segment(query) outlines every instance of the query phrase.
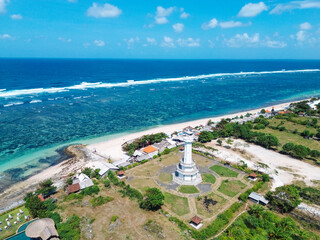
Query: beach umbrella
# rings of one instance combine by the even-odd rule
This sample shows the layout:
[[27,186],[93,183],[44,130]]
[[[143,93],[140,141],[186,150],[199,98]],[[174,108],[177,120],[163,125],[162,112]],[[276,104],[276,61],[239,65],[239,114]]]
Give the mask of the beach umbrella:
[[17,216],[17,221],[20,222],[20,218],[18,217]]
[[11,219],[13,219],[12,215],[10,213],[8,217]]
[[17,223],[17,221],[14,221],[15,226]]
[[2,228],[0,228],[0,231],[2,231]]
[[20,213],[17,213],[17,216],[20,216]]
[[19,210],[19,211],[22,215],[24,212],[20,209]]
[[7,226],[10,227],[12,226],[10,222],[7,222]]
[[7,229],[9,227],[6,226],[3,228]]
[[0,226],[2,224],[1,220],[0,222]]

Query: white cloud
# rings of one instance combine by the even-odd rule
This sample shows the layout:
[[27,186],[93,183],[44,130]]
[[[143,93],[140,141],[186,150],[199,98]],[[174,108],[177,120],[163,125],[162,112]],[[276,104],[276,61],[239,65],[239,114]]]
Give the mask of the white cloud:
[[212,29],[218,26],[220,26],[222,28],[229,28],[240,27],[247,26],[251,25],[251,22],[245,24],[239,21],[232,21],[234,20],[223,22],[219,22],[216,18],[212,18],[208,23],[204,23],[202,24],[202,28],[205,30]]
[[229,28],[240,27],[249,25],[252,23],[246,24],[245,24],[239,21],[235,21],[231,20],[231,21],[224,22],[220,22],[219,25],[222,28]]
[[254,17],[261,13],[261,12],[269,10],[268,9],[268,8],[263,1],[258,3],[249,3],[243,6],[238,14],[239,17]]
[[157,42],[155,38],[153,38],[147,37],[146,40],[150,45],[157,45]]
[[5,13],[6,11],[6,5],[11,1],[9,0],[0,0],[0,13]]
[[165,36],[163,39],[163,40],[161,44],[162,47],[174,48],[175,47],[174,40],[172,38]]
[[97,3],[93,3],[93,4],[87,11],[87,16],[98,18],[114,18],[119,16],[122,12],[119,8],[113,5],[106,3],[104,5],[100,5]]
[[90,46],[92,44],[88,43],[84,43],[83,46],[86,48]]
[[182,32],[184,28],[184,24],[181,23],[177,23],[173,25],[172,26],[175,32],[180,33]]
[[185,19],[186,19],[191,15],[185,12],[183,12],[180,14],[180,18]]
[[296,9],[307,9],[316,8],[320,8],[320,1],[310,0],[306,0],[302,1],[294,1],[284,4],[279,4],[274,8],[270,11],[270,14],[280,14],[286,11],[288,11]]
[[94,40],[94,42],[93,42],[96,46],[101,47],[105,45],[105,42],[101,40]]
[[68,42],[69,43],[73,41],[71,40],[73,39],[69,38],[58,37],[58,40],[64,42]]
[[265,47],[274,48],[283,48],[287,46],[288,45],[284,42],[271,40],[267,40],[263,42],[263,45],[267,46]]
[[212,29],[218,26],[218,20],[215,18],[211,19],[208,23],[204,23],[202,24],[202,28],[206,30],[211,29]]
[[190,38],[185,39],[179,38],[177,41],[178,45],[182,47],[199,47],[200,45],[200,39],[196,39]]
[[23,18],[22,15],[18,14],[13,14],[9,17],[11,17],[11,19],[16,20],[21,20]]
[[244,34],[237,34],[233,37],[229,39],[225,39],[227,46],[232,47],[240,47],[245,45],[246,46],[257,46],[260,41],[260,37],[259,33],[256,33],[250,37],[247,33],[242,33]]
[[310,30],[312,27],[310,23],[308,22],[306,22],[299,25],[299,26],[301,30]]
[[302,42],[306,40],[306,35],[305,31],[300,30],[300,32],[299,30],[296,34],[296,37],[297,41]]
[[8,34],[2,34],[1,36],[0,34],[0,39],[11,39],[12,37]]
[[132,37],[128,39],[124,39],[124,40],[127,44],[128,49],[131,49],[133,47],[134,43],[141,41],[140,40],[140,38],[139,37],[135,37],[135,38]]
[[156,11],[155,20],[157,24],[164,24],[169,22],[167,18],[167,17],[171,15],[175,8],[174,7],[164,8],[162,6],[158,6]]

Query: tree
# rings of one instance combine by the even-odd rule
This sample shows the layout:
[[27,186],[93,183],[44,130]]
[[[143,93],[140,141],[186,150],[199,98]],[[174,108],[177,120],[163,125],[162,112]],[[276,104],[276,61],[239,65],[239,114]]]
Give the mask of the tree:
[[38,217],[42,218],[46,217],[46,213],[47,209],[46,205],[40,200],[36,194],[32,193],[28,193],[25,198],[25,205],[26,207],[29,211],[31,216],[34,218]]
[[257,204],[255,204],[251,206],[249,211],[248,211],[250,215],[253,215],[258,218],[260,217],[264,210],[265,209],[261,206]]
[[270,180],[270,178],[268,174],[262,174],[262,178],[263,182],[269,182]]
[[222,146],[222,140],[220,139],[218,139],[217,142],[219,145],[220,146]]
[[273,192],[269,191],[266,196],[269,201],[271,206],[282,213],[290,212],[300,204],[300,196],[299,189],[296,187],[292,185],[284,185],[286,186],[279,187]]
[[212,132],[208,131],[202,131],[199,136],[198,141],[202,143],[210,142],[213,138],[213,136]]
[[296,145],[293,150],[293,152],[292,150],[293,154],[295,157],[303,159],[303,158],[307,157],[308,153],[309,155],[310,149],[304,146],[300,145]]
[[296,145],[290,142],[285,144],[284,144],[282,148],[283,148],[283,151],[287,152],[287,153],[293,150],[295,146]]
[[36,191],[38,194],[42,194],[45,197],[55,192],[56,191],[56,187],[52,185],[54,184],[53,183],[51,179],[48,179],[42,182],[40,182],[39,187],[40,188]]
[[140,203],[140,207],[147,210],[155,211],[159,209],[160,209],[163,204],[164,196],[161,191],[157,188],[148,188],[145,195],[143,200]]
[[316,150],[311,150],[313,151],[310,151],[309,155],[314,158],[316,158],[320,157],[320,152]]
[[260,112],[263,114],[267,113],[266,112],[265,108],[264,110],[263,108]]

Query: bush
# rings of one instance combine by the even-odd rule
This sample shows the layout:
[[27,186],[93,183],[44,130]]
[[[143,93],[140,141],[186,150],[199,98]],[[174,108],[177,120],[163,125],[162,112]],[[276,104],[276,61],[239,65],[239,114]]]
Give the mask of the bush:
[[198,141],[202,143],[210,142],[213,138],[213,136],[212,132],[208,131],[202,131],[199,136]]
[[270,178],[268,174],[262,174],[262,178],[263,182],[269,182],[270,180]]
[[111,182],[107,179],[103,181],[103,183],[106,188],[110,188],[111,184]]
[[285,144],[284,144],[282,148],[283,148],[283,151],[288,152],[292,151],[294,148],[295,146],[296,145],[290,142]]
[[116,222],[116,221],[118,218],[119,217],[115,215],[114,214],[111,218],[110,222],[112,223]]
[[144,197],[144,198],[140,203],[140,207],[147,210],[155,211],[159,209],[160,209],[163,204],[164,196],[159,188],[148,188]]
[[68,218],[68,219],[65,223],[57,224],[57,229],[61,240],[71,240],[69,239],[76,240],[80,240],[80,221],[81,219],[76,215],[72,215],[72,216]]
[[93,208],[94,207],[99,206],[104,204],[113,200],[113,198],[111,197],[105,197],[99,196],[95,198],[92,198],[90,201],[90,202]]
[[82,190],[80,194],[85,196],[88,195],[92,196],[93,195],[98,194],[100,190],[98,186],[94,185],[94,186],[89,187]]

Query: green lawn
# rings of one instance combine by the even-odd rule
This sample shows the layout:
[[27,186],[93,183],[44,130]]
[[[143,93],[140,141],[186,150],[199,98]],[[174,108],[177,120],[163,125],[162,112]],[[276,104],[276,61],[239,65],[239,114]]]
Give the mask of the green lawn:
[[205,182],[209,183],[214,184],[216,180],[215,176],[209,173],[204,173],[206,174],[202,174],[203,180]]
[[172,174],[166,173],[160,173],[159,176],[159,180],[164,183],[169,184],[172,180],[173,176],[172,178]]
[[210,167],[210,169],[218,174],[223,177],[237,177],[238,175],[238,173],[228,168],[218,165],[214,165]]
[[[26,222],[24,216],[26,215],[30,216],[28,210],[23,206],[1,215],[0,216],[0,221],[3,223],[0,225],[0,229],[1,227],[3,231],[0,232],[0,239],[4,239],[9,236],[15,234],[18,228],[19,227],[24,223]],[[5,219],[8,218],[8,215],[11,214],[13,218],[10,222],[12,225],[13,226],[8,229],[4,229],[4,226],[6,226],[6,222]],[[19,211],[20,208],[23,212],[24,210],[24,214],[20,216],[20,218],[21,222],[15,226],[14,221],[18,220],[17,219],[17,214]]]
[[189,185],[183,185],[179,187],[179,192],[189,194],[199,193],[199,191],[195,186]]
[[164,194],[165,198],[165,200],[164,201],[166,206],[173,212],[180,216],[184,215],[189,213],[189,209],[188,200],[186,197],[182,197],[165,192]]
[[230,197],[233,197],[237,195],[240,191],[246,187],[246,184],[245,184],[238,180],[223,180],[218,190],[219,191],[224,194]]

